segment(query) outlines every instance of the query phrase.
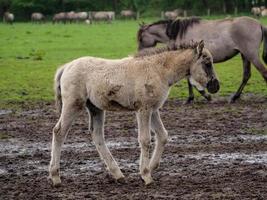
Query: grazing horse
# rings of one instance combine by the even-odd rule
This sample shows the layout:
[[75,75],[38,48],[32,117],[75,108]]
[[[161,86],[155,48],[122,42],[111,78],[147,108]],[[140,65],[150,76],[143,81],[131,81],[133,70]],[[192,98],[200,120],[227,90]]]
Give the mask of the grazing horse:
[[[236,93],[231,97],[230,102],[235,102],[240,96],[251,75],[251,64],[252,62],[267,82],[267,71],[264,65],[258,57],[260,46],[263,40],[264,47],[263,52],[263,59],[266,64],[267,60],[267,28],[262,25],[255,19],[247,17],[239,17],[231,19],[213,20],[203,20],[193,17],[193,18],[173,20],[163,20],[147,25],[142,25],[137,34],[139,50],[150,47],[154,47],[158,43],[165,43],[171,46],[174,40],[176,44],[184,43],[193,40],[195,41],[204,40],[206,46],[210,51],[213,57],[214,63],[224,62],[225,61],[240,53],[243,61],[243,80]],[[194,96],[191,84],[189,83],[189,97],[187,101],[189,103],[194,100]],[[206,91],[199,91],[208,101],[212,98],[204,92]]]
[[80,12],[76,13],[76,20],[79,22],[86,21],[88,18],[88,13],[86,12]]
[[266,17],[267,15],[267,8],[266,10],[265,8],[261,10],[261,15],[262,17]]
[[261,8],[259,7],[252,7],[251,12],[252,15],[258,18],[261,16]]
[[115,20],[115,12],[113,11],[100,11],[96,12],[92,11],[94,12],[89,12],[89,19],[93,21],[105,21],[109,23],[111,23],[112,20]]
[[172,11],[168,11],[164,12],[164,16],[162,16],[166,19],[168,19],[175,20],[178,16],[182,17],[184,15],[184,11],[180,9],[176,9]]
[[44,22],[45,18],[43,14],[42,13],[34,12],[36,13],[32,13],[31,17],[31,21],[34,22]]
[[136,19],[136,13],[134,11],[130,10],[122,10],[120,14],[122,18],[127,19]]
[[[151,50],[145,50],[134,57],[130,57],[122,59],[114,60],[91,57],[85,57],[77,59],[59,68],[55,76],[55,82],[56,104],[61,113],[59,120],[53,130],[52,148],[49,172],[53,185],[57,186],[61,184],[60,175],[59,176],[61,148],[73,121],[81,111],[87,109],[90,120],[90,124],[89,128],[97,150],[112,176],[117,180],[125,178],[117,164],[104,141],[104,126],[105,110],[112,111],[132,111],[136,113],[138,125],[138,139],[141,148],[140,163],[140,173],[142,178],[146,184],[150,184],[153,180],[150,173],[159,166],[165,143],[167,142],[167,132],[160,118],[159,109],[167,99],[170,87],[179,80],[188,77],[192,84],[200,89],[207,88],[209,92],[214,93],[219,90],[219,84],[214,71],[212,57],[208,49],[204,48],[204,43],[202,42],[170,49],[166,48]],[[156,142],[154,151],[150,160],[149,151],[151,136],[150,131],[152,130],[156,136]]]
[[66,23],[67,15],[67,13],[65,12],[59,12],[61,13],[56,13],[53,17],[52,21],[53,25],[54,23],[58,23],[61,22]]
[[9,12],[5,12],[3,18],[3,22],[9,23],[12,24],[14,20],[14,14],[13,14]]

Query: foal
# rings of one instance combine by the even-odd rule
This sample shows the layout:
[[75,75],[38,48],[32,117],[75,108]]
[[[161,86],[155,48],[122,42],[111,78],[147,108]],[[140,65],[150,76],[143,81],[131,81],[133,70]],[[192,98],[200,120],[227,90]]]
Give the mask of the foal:
[[[159,166],[160,161],[167,139],[167,132],[160,118],[159,109],[163,104],[167,98],[170,87],[178,81],[184,78],[189,78],[191,83],[199,89],[207,88],[209,92],[214,93],[219,90],[219,83],[213,68],[213,61],[210,52],[205,48],[203,42],[193,44],[177,49],[169,49],[163,48],[155,51],[147,50],[134,57],[125,58],[120,60],[113,60],[91,57],[83,57],[66,64],[59,69],[55,76],[55,85],[56,101],[61,113],[60,118],[53,130],[51,160],[49,170],[50,177],[54,185],[57,186],[61,183],[59,172],[61,147],[64,141],[73,121],[81,110],[87,108],[90,118],[90,131],[98,152],[105,163],[109,172],[116,180],[125,178],[110,152],[104,141],[104,126],[105,110],[114,111],[135,111],[138,124],[138,139],[141,148],[140,163],[140,173],[142,178],[146,184],[150,184],[153,180],[150,173]],[[156,136],[156,144],[151,159],[149,159],[149,149],[151,137],[150,130],[154,132]]]

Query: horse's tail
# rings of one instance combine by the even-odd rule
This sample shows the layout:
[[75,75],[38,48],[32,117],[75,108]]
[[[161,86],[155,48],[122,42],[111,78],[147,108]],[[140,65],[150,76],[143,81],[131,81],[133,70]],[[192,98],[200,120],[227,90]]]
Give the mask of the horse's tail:
[[55,75],[54,82],[54,87],[55,97],[55,101],[56,107],[59,113],[61,113],[62,108],[62,104],[61,87],[60,82],[64,69],[64,67],[60,67],[57,71]]
[[263,26],[262,25],[263,39],[263,52],[262,57],[266,65],[267,63],[267,27]]

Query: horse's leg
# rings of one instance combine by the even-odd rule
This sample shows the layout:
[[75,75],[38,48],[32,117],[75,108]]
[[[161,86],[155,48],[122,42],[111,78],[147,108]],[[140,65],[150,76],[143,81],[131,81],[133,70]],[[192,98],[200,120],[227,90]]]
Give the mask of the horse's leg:
[[186,104],[189,104],[193,102],[194,100],[193,86],[191,84],[188,78],[187,80],[189,92],[189,96],[186,102]]
[[230,103],[234,103],[237,99],[239,99],[242,92],[249,79],[251,76],[251,64],[247,58],[242,54],[241,53],[243,64],[243,79],[241,84],[236,93],[231,97],[230,102]]
[[49,169],[49,178],[51,179],[54,186],[58,186],[61,184],[60,175],[59,170],[60,172],[60,164],[61,148],[64,142],[68,132],[74,119],[76,118],[81,108],[74,103],[65,103],[64,101],[60,118],[53,130],[51,158]]
[[212,99],[210,94],[207,94],[205,90],[204,90],[199,91],[198,89],[198,91],[207,101],[211,101]]
[[262,76],[265,80],[267,83],[267,70],[264,65],[260,60],[258,56],[254,56],[254,59],[251,60],[251,63],[253,63],[258,71],[260,72]]
[[92,104],[87,102],[87,106],[90,112],[90,130],[92,133],[92,138],[98,152],[100,156],[105,163],[107,167],[108,170],[111,174],[116,180],[123,179],[124,177],[118,165],[114,159],[105,143],[104,136],[104,122],[105,112],[99,109]]
[[137,112],[138,132],[138,140],[141,148],[140,163],[140,172],[141,176],[145,183],[147,185],[153,182],[153,180],[151,176],[151,171],[149,167],[149,150],[151,138],[150,130],[151,116],[151,111],[146,109],[142,110],[140,110]]
[[149,164],[151,172],[159,166],[160,161],[162,154],[164,150],[164,147],[167,142],[168,133],[167,132],[161,120],[160,115],[158,110],[152,113],[151,122],[151,127],[156,137],[156,142],[154,151]]

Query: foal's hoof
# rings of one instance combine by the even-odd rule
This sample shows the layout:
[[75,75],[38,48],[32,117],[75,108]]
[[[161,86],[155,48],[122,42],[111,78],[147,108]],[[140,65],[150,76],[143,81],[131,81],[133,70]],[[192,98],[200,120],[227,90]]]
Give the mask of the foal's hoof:
[[146,186],[150,185],[154,182],[151,176],[145,176],[147,177],[142,177],[142,179],[144,182]]
[[124,176],[122,177],[121,177],[117,179],[116,180],[117,183],[121,184],[125,184],[126,182],[126,180]]
[[50,177],[48,178],[52,181],[53,187],[60,187],[61,186],[61,182],[60,177],[56,176],[58,177]]

